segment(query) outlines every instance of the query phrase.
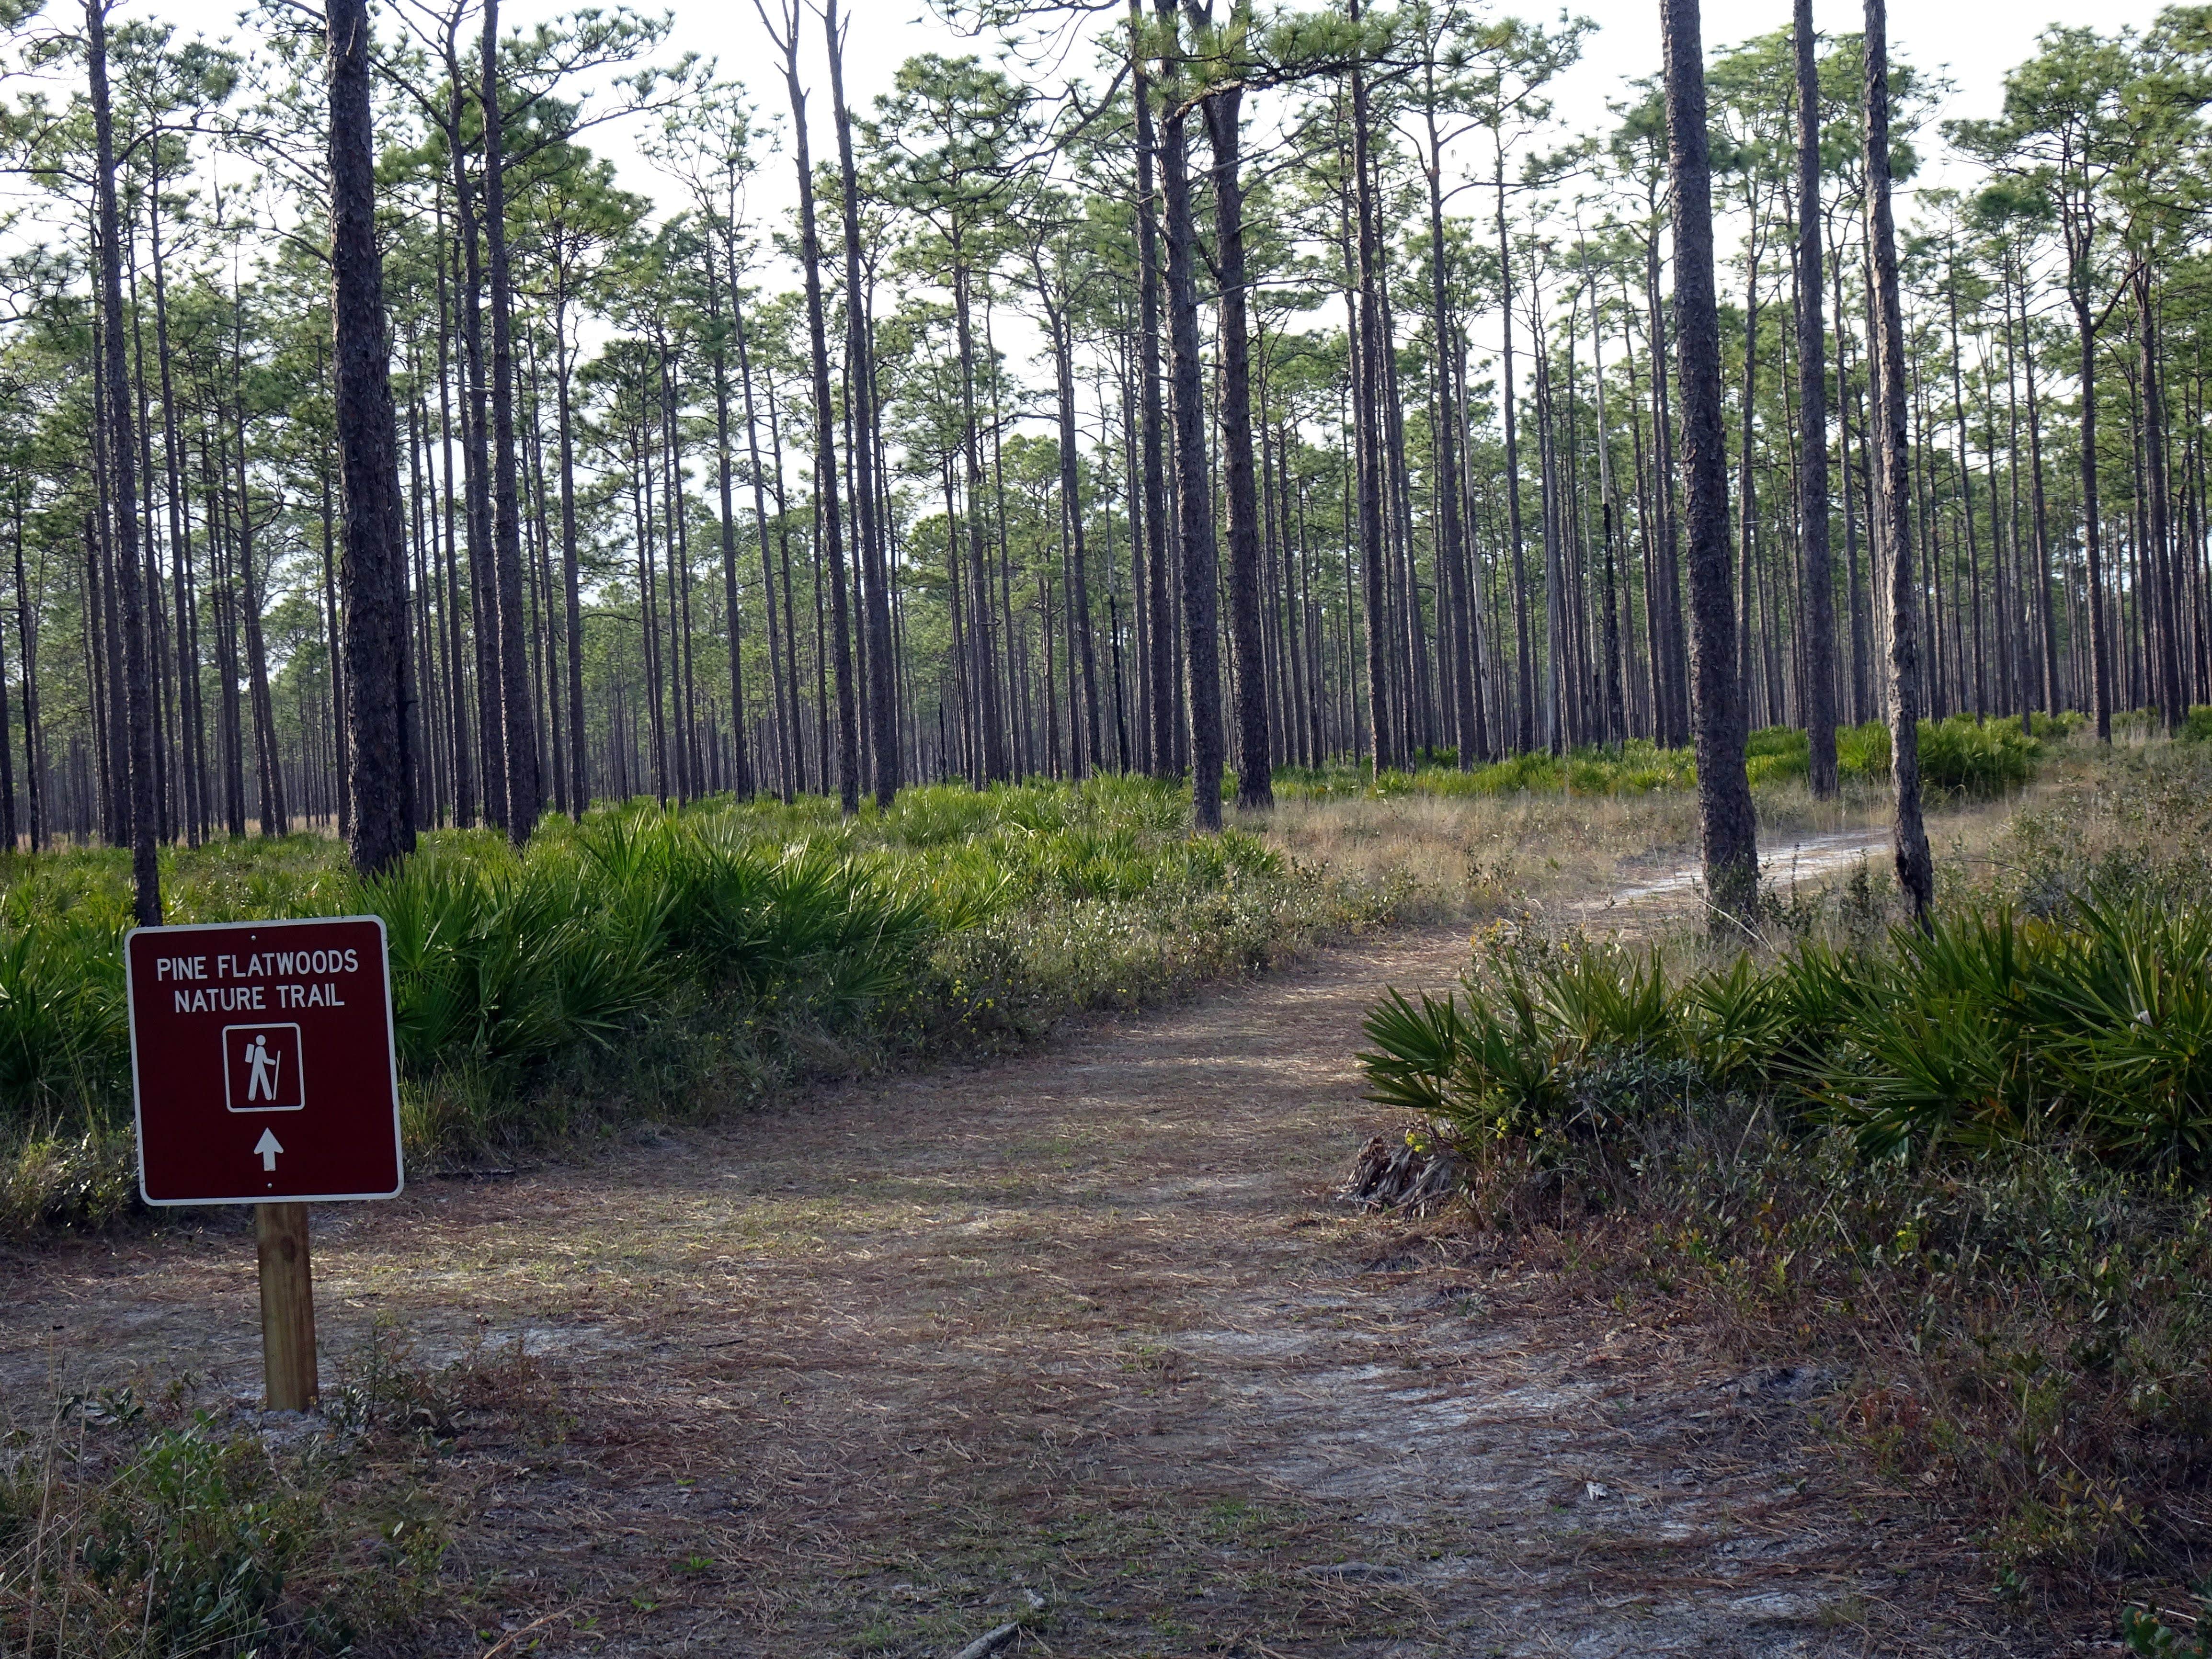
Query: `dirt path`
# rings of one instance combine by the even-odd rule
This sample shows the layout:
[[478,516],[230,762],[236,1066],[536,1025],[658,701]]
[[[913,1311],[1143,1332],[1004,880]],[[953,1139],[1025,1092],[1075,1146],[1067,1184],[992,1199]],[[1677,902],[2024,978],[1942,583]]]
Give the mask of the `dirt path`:
[[[1881,862],[1891,844],[1891,831],[1884,826],[1852,828],[1774,841],[1761,848],[1761,884],[1789,899],[1795,897],[1800,887],[1822,884],[1863,860]],[[1601,897],[1572,907],[1577,924],[1596,933],[1648,933],[1656,927],[1677,924],[1701,907],[1702,868],[1694,863],[1620,886]]]
[[[455,1553],[511,1632],[548,1613],[541,1652],[943,1656],[1006,1620],[1029,1626],[1006,1651],[1080,1655],[1851,1655],[1918,1650],[1923,1584],[1882,1565],[1911,1553],[1851,1516],[1804,1418],[1818,1369],[1729,1376],[1669,1334],[1621,1326],[1496,1260],[1346,1214],[1328,1195],[1353,1151],[1385,1121],[1357,1100],[1358,1023],[1382,985],[1442,985],[1464,961],[1455,932],[1378,939],[1165,1012],[1097,1024],[1008,1063],[871,1083],[812,1097],[798,1109],[495,1184],[424,1182],[398,1203],[318,1212],[325,1352],[342,1360],[381,1319],[435,1360],[477,1334],[526,1343],[555,1414],[525,1433],[463,1434],[441,1465],[478,1514]],[[52,1386],[194,1371],[246,1400],[258,1375],[251,1239],[235,1227],[0,1255],[0,1288],[16,1309],[0,1339],[0,1384],[20,1406]]]

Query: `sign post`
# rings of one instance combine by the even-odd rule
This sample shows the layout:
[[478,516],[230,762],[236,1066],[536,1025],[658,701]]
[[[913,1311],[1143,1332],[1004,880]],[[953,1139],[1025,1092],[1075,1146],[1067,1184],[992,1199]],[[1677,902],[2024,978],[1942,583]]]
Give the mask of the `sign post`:
[[268,1403],[273,1409],[308,1410],[318,1395],[307,1203],[395,1197],[404,1186],[386,945],[382,920],[374,916],[132,929],[125,941],[141,1194],[149,1206],[254,1204]]
[[305,1411],[313,1407],[318,1391],[318,1370],[310,1258],[307,1206],[303,1203],[263,1203],[255,1206],[266,1395],[269,1406],[276,1410]]

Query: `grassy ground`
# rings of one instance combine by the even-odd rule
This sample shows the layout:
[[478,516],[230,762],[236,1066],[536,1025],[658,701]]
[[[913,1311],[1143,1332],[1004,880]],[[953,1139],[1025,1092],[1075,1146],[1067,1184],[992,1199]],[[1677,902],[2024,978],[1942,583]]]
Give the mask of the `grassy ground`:
[[[1105,1015],[992,1064],[906,1072],[811,1091],[784,1106],[492,1181],[423,1182],[394,1203],[317,1211],[317,1268],[325,1349],[338,1358],[404,1336],[433,1375],[470,1348],[530,1354],[526,1376],[450,1400],[452,1431],[388,1480],[435,1496],[450,1539],[422,1622],[356,1651],[621,1656],[941,1659],[1006,1622],[1023,1627],[1016,1652],[1125,1659],[1275,1654],[1388,1659],[1604,1653],[1998,1656],[2049,1650],[1911,1503],[1844,1470],[1808,1423],[1822,1402],[1769,1364],[1747,1368],[1696,1327],[1624,1316],[1590,1276],[1569,1277],[1486,1238],[1358,1215],[1331,1197],[1352,1152],[1391,1119],[1358,1101],[1358,1022],[1381,984],[1442,985],[1464,962],[1465,934],[1447,925],[1376,935],[1171,1007]],[[0,1248],[0,1281],[17,1316],[0,1328],[0,1407],[39,1407],[58,1371],[70,1393],[185,1372],[225,1433],[261,1447],[300,1428],[256,1414],[252,1249],[241,1232],[207,1225]]]
[[[1744,1360],[1826,1355],[1825,1419],[1863,1473],[1975,1544],[1987,1594],[2020,1606],[2112,1620],[2131,1595],[2175,1608],[2212,1569],[2211,1214],[2205,1182],[2212,1101],[2204,1077],[2206,836],[2212,821],[2212,744],[2134,740],[2102,755],[2077,739],[2051,754],[2036,789],[2006,810],[1955,819],[1937,834],[1942,931],[1928,945],[1899,933],[1895,890],[1879,857],[1849,879],[1769,908],[1766,939],[1749,952],[1681,924],[1623,950],[1572,925],[1533,925],[1480,939],[1457,1034],[1414,1009],[1376,1024],[1376,1083],[1412,1103],[1425,1076],[1442,1089],[1419,1115],[1443,1121],[1470,1183],[1467,1224],[1646,1323],[1686,1322]],[[1655,976],[1644,945],[1656,944],[1668,966]]]
[[322,1421],[242,1431],[236,1412],[188,1373],[144,1391],[132,1382],[47,1391],[49,1409],[9,1424],[0,1474],[0,1638],[26,1659],[408,1652],[427,1622],[451,1607],[447,1560],[471,1516],[441,1485],[441,1468],[464,1432],[544,1445],[561,1419],[532,1364],[515,1348],[477,1346],[442,1364],[419,1364],[387,1331],[348,1346],[325,1394]]
[[[1851,1544],[1845,1508],[1803,1497],[1808,1470],[1762,1395],[1716,1444],[1705,1395],[1730,1378],[1662,1318],[1634,1343],[1571,1243],[1521,1258],[1432,1237],[1400,1238],[1350,1287],[1373,1230],[1312,1208],[1338,1158],[1352,1022],[1376,973],[1428,975],[1447,944],[1346,966],[1319,997],[1294,985],[1179,1016],[1171,1032],[1114,1027],[1094,1051],[915,1079],[911,1064],[1020,1047],[1080,1010],[1130,1010],[1392,916],[1464,916],[1533,939],[1588,922],[1594,897],[1678,865],[1695,836],[1686,795],[1399,790],[1292,800],[1217,852],[1191,848],[1172,792],[1097,784],[1087,792],[921,793],[894,819],[839,826],[825,806],[753,809],[738,850],[775,872],[794,845],[836,853],[833,912],[921,894],[935,909],[899,988],[840,994],[841,956],[770,957],[771,994],[685,967],[612,1059],[595,1042],[518,1056],[477,1027],[455,1064],[433,1042],[409,1080],[410,1131],[450,1152],[567,1145],[569,1161],[503,1186],[434,1182],[319,1241],[329,1349],[350,1368],[331,1432],[301,1436],[251,1414],[250,1258],[218,1224],[27,1246],[6,1263],[16,1306],[66,1308],[67,1334],[10,1342],[14,1486],[0,1496],[0,1624],[13,1645],[76,1653],[148,1651],[149,1607],[190,1634],[150,1650],[634,1651],[750,1642],[761,1651],[933,1653],[1005,1617],[1073,1651],[1138,1654],[1414,1641],[1416,1652],[1629,1622],[1735,1650],[1776,1617],[1838,1653],[1942,1623]],[[175,878],[194,915],[362,907],[327,846],[214,850]],[[1462,1463],[1402,1464],[1403,1375],[1451,1399],[1516,1401]],[[26,871],[8,902],[97,931],[120,890],[110,860]],[[14,1177],[27,1211],[103,1178],[85,1137],[49,1133]],[[1769,840],[1873,822],[1874,791],[1820,807],[1784,776],[1758,792]],[[1597,1604],[1688,1562],[1750,1604]],[[1788,1549],[1747,1565],[1737,1526],[1790,1528]],[[881,1078],[830,1097],[785,1092],[802,1075]],[[1559,1432],[1555,1408],[1614,1425],[1600,1442]],[[534,859],[607,860],[557,831]],[[523,881],[483,839],[449,854]],[[1470,1526],[1515,1492],[1508,1534]],[[122,1534],[150,1540],[137,1556],[82,1546]],[[1990,842],[1978,818],[1948,863]],[[164,1484],[180,1462],[215,1479]]]
[[[1246,831],[1194,839],[1176,791],[1148,781],[1100,779],[1080,787],[909,790],[890,811],[841,823],[831,802],[603,810],[575,827],[551,818],[520,855],[488,832],[437,834],[392,878],[360,883],[327,839],[226,844],[166,855],[165,889],[172,921],[375,911],[390,930],[408,1154],[417,1167],[508,1158],[521,1149],[606,1135],[645,1121],[700,1121],[758,1102],[799,1080],[1018,1045],[1074,1012],[1145,1004],[1433,903],[1403,872],[1323,870]],[[81,851],[9,861],[0,872],[0,1230],[112,1222],[133,1203],[118,939],[129,919],[125,855]]]
[[[1468,789],[1449,771],[1353,789],[1350,772],[1324,787],[1289,783],[1277,811],[1213,840],[1190,836],[1187,805],[1174,787],[1133,779],[994,789],[919,788],[845,823],[829,800],[598,811],[576,827],[550,818],[520,856],[489,831],[438,833],[397,877],[363,884],[326,837],[225,843],[163,855],[167,915],[175,921],[376,911],[391,928],[409,1156],[419,1165],[508,1161],[521,1150],[746,1108],[800,1080],[1018,1046],[1073,1014],[1145,1004],[1389,921],[1566,913],[1679,862],[1695,842],[1693,797],[1674,786],[1583,793],[1535,768],[1522,787]],[[114,850],[0,859],[0,1231],[111,1223],[134,1206],[118,939],[129,920],[127,859]],[[1758,789],[1764,834],[1788,837],[1875,823],[1880,792],[1855,780],[1839,803],[1816,803],[1784,769]],[[1632,765],[1620,757],[1575,761],[1579,769]]]

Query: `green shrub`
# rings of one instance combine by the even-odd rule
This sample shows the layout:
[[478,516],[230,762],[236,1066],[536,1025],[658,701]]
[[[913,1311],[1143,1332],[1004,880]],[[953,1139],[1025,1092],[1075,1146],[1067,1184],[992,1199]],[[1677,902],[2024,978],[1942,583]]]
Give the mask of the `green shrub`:
[[1370,1015],[1365,1066],[1373,1095],[1483,1135],[1585,1133],[1594,1121],[1575,1106],[1577,1080],[1627,1054],[1684,1062],[1704,1091],[1767,1093],[1790,1119],[1846,1127],[1870,1159],[1949,1150],[1985,1152],[2028,1142],[2072,1141],[2118,1168],[2212,1174],[2212,915],[2080,899],[2065,920],[2022,918],[2008,908],[1948,915],[1927,935],[1900,927],[1882,949],[1848,952],[1808,942],[1763,965],[1747,950],[1725,966],[1668,982],[1659,961],[1586,946],[1560,961],[1498,957],[1481,988],[1413,1006],[1394,996]]
[[[1316,878],[1245,831],[1194,837],[1181,792],[1155,780],[1100,777],[1079,784],[919,787],[846,820],[832,801],[618,805],[593,811],[579,825],[550,816],[520,852],[493,831],[439,831],[390,874],[362,883],[336,842],[305,836],[163,853],[165,899],[173,922],[374,912],[386,923],[410,1158],[576,1131],[637,1106],[697,1114],[712,1100],[754,1096],[790,1071],[864,1066],[918,1046],[1003,1042],[1084,1007],[1133,1004],[1392,913],[1406,893]],[[130,1206],[129,1079],[119,943],[131,915],[127,855],[94,850],[0,859],[0,1227],[108,1218]]]
[[[1471,1214],[1523,1237],[1523,1258],[1558,1266],[1563,1290],[1658,1327],[1694,1314],[1728,1346],[1796,1364],[1813,1353],[1853,1370],[1820,1413],[1906,1508],[1950,1511],[1947,1531],[1972,1531],[2008,1595],[2070,1600],[2118,1575],[2202,1571],[2196,1498],[2212,1473],[2212,921],[2189,909],[2093,899],[2044,919],[1993,906],[1852,949],[1811,940],[1765,961],[1747,951],[1705,970],[1670,975],[1656,952],[1514,939],[1485,951],[1462,995],[1386,998],[1370,1012],[1364,1065],[1370,1097],[1416,1112],[1461,1154]],[[2137,1618],[2128,1627],[2137,1653],[2189,1653],[2174,1630]]]
[[[1981,720],[1960,714],[1940,721],[1921,720],[1919,727],[1923,783],[1931,790],[1980,797],[2021,787],[2033,779],[2042,749],[2039,740],[2024,733],[2014,720]],[[1753,733],[1747,744],[1747,770],[1753,785],[1804,777],[1808,760],[1808,738],[1800,728],[1779,727]],[[1889,732],[1882,722],[1838,728],[1837,739],[1839,777],[1870,783],[1887,782],[1890,769]]]
[[2022,732],[2015,720],[1978,720],[1965,715],[1954,715],[1941,722],[1923,722],[1920,730],[1920,757],[1923,781],[1929,787],[1964,794],[1989,795],[2023,786],[2033,778],[2041,748],[2037,739]]
[[[1639,738],[1612,748],[1577,748],[1561,757],[1539,750],[1461,770],[1437,763],[1373,779],[1364,768],[1281,769],[1275,774],[1277,793],[1291,798],[1420,793],[1444,796],[1552,792],[1577,795],[1622,795],[1695,788],[1697,770],[1691,749],[1665,750]],[[1920,724],[1923,781],[1930,790],[1977,797],[1999,793],[2032,781],[2042,751],[2039,738],[2022,733],[2017,721],[1978,721],[1966,714]],[[1753,732],[1746,740],[1746,776],[1756,789],[1804,780],[1809,766],[1808,740],[1802,728],[1776,726]],[[1888,730],[1879,721],[1838,729],[1838,775],[1846,781],[1886,783],[1890,764]],[[2069,714],[2057,721],[2044,720],[2039,736],[2062,736],[2079,725],[2081,717]]]
[[561,1414],[544,1377],[520,1346],[473,1341],[449,1364],[422,1365],[380,1325],[362,1346],[337,1356],[320,1418],[258,1423],[203,1382],[181,1377],[150,1398],[127,1386],[64,1397],[0,1437],[0,1652],[37,1659],[252,1658],[257,1656],[420,1651],[428,1620],[455,1600],[443,1576],[459,1508],[435,1467],[465,1422],[472,1435],[525,1431],[538,1443],[561,1433]]
[[2212,1579],[2208,1579],[2196,1595],[2199,1610],[2192,1620],[2193,1633],[2185,1633],[2168,1625],[2158,1614],[2130,1607],[2122,1613],[2121,1634],[2129,1651],[2145,1659],[2212,1659]]

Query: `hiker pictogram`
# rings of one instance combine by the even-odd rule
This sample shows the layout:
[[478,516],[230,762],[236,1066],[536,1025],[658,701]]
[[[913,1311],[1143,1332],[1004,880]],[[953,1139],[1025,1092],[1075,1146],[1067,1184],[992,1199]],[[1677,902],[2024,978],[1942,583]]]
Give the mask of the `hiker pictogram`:
[[298,1110],[305,1105],[301,1047],[301,1028],[295,1024],[260,1026],[228,1026],[222,1030],[228,1106],[234,1113]]
[[273,1056],[267,1052],[265,1035],[257,1035],[246,1050],[245,1058],[250,1069],[250,1079],[247,1094],[248,1102],[264,1096],[273,1104],[276,1099],[275,1076],[281,1068],[282,1052]]

